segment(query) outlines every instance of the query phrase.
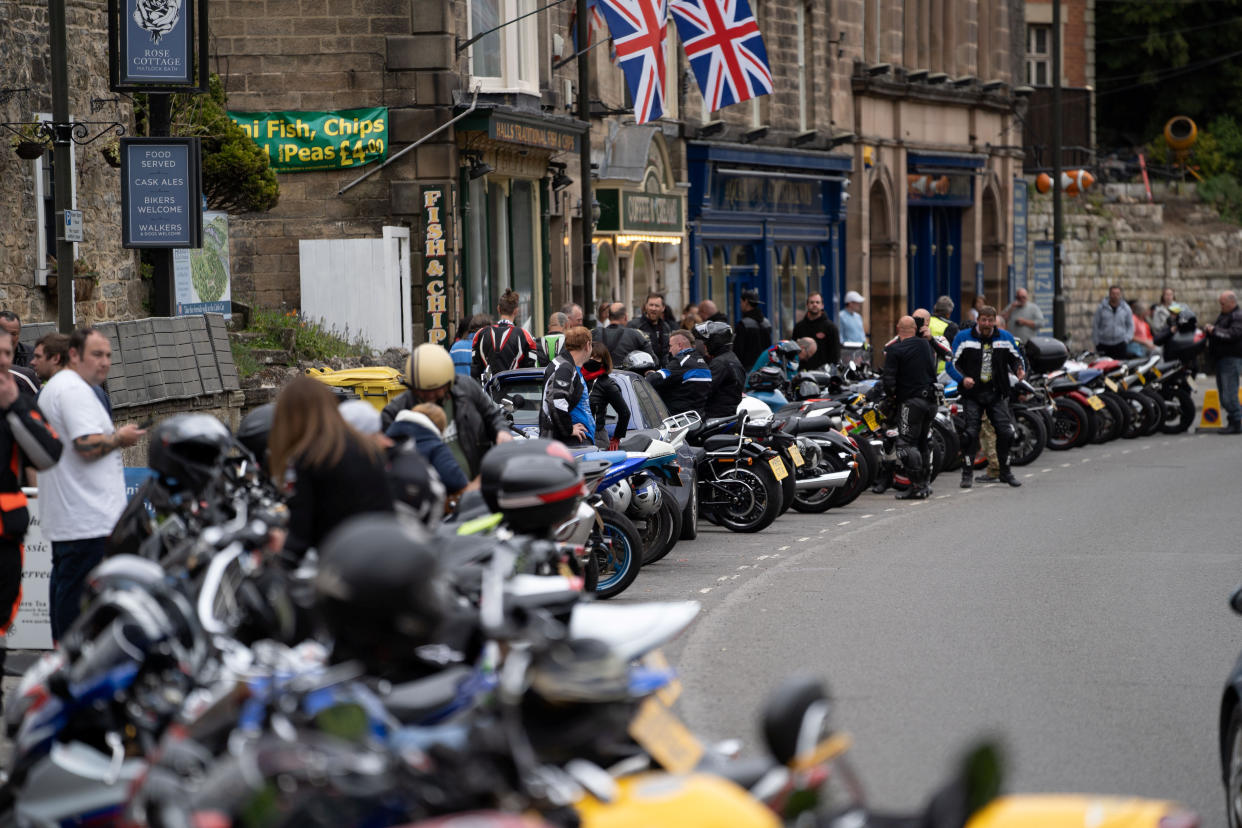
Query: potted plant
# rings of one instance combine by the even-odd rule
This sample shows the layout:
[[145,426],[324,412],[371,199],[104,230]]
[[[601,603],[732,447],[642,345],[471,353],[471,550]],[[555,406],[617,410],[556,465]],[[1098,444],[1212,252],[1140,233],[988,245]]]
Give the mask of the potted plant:
[[82,259],[74,261],[74,295],[75,301],[87,301],[93,298],[95,288],[99,280],[99,274],[94,270]]
[[51,146],[46,134],[40,131],[41,123],[27,123],[21,125],[10,138],[10,144],[19,157],[28,160],[32,160],[40,158],[46,150]]
[[101,154],[108,165],[114,168],[119,168],[121,164],[119,139],[114,135],[107,140],[100,149]]

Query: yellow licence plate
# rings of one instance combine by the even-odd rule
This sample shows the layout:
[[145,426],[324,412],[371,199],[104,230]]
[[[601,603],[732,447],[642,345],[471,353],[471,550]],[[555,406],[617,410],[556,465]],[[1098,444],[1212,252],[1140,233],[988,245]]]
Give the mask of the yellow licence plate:
[[803,457],[796,445],[791,445],[789,448],[789,453],[795,467],[799,467],[805,464]]
[[874,411],[867,411],[864,415],[864,421],[869,428],[873,430],[878,430],[878,417]]
[[774,457],[769,460],[769,464],[778,482],[783,479],[788,476],[788,472],[781,458],[779,457]]
[[1097,411],[1102,410],[1105,406],[1103,400],[1099,397],[1095,395],[1092,395],[1086,398],[1091,408]]
[[1119,386],[1115,381],[1110,378],[1105,378],[1105,385],[1108,390],[1115,393],[1119,390]]
[[703,746],[678,718],[654,697],[649,697],[641,706],[628,727],[631,737],[642,747],[666,770],[674,774],[690,773],[697,766],[704,753]]

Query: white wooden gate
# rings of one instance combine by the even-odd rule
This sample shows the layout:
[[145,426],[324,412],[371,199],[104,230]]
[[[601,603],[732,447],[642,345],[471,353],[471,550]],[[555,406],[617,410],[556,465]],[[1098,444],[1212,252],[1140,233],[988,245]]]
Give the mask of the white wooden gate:
[[410,241],[409,228],[384,226],[382,239],[299,240],[301,303],[302,315],[313,320],[321,320],[326,327],[348,335],[350,341],[360,337],[373,347],[381,349],[392,347],[412,348]]

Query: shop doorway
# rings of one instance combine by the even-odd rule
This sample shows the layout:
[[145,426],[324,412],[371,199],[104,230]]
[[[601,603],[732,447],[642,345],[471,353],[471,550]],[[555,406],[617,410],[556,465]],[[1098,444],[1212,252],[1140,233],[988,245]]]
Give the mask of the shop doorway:
[[897,248],[891,204],[887,191],[881,182],[877,180],[870,190],[869,197],[870,328],[873,340],[880,343],[887,341],[894,329],[897,319],[904,313],[905,299],[899,277]]
[[961,283],[962,209],[958,207],[910,207],[908,224],[909,244],[909,264],[907,314],[918,308],[930,309],[939,295],[947,295],[960,305]]
[[727,268],[727,303],[729,318],[734,324],[743,317],[739,301],[743,290],[757,290],[761,299],[766,304],[766,286],[761,276],[755,249],[753,245],[736,245],[730,252],[730,263]]

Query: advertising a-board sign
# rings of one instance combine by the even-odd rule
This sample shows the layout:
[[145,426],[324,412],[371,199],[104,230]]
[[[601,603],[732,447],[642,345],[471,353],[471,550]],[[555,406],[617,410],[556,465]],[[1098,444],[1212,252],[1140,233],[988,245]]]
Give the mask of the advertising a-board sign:
[[122,246],[128,248],[195,248],[200,246],[202,227],[201,192],[201,150],[198,138],[122,138],[121,143],[122,200]]
[[207,0],[108,0],[108,28],[110,87],[114,90],[153,92],[208,92],[207,27]]

